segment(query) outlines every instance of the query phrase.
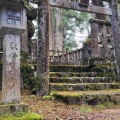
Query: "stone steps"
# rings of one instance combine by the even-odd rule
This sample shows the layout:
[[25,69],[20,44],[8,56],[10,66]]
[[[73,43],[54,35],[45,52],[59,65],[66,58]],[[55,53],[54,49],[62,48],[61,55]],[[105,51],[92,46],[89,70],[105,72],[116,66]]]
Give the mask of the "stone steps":
[[101,90],[116,89],[120,89],[120,83],[78,83],[74,84],[64,83],[50,83],[50,90],[53,91],[86,91],[93,90],[91,91],[95,90],[97,91]]
[[68,104],[92,104],[90,105],[99,104],[105,102],[109,102],[120,103],[120,83],[117,83],[115,74],[112,70],[110,65],[103,65],[99,64],[101,65],[85,66],[67,65],[51,65],[50,68],[50,74],[49,72],[50,78],[50,90],[56,92],[54,93],[55,99],[63,100],[62,101]]
[[88,72],[90,68],[88,68],[90,67],[86,65],[86,66],[70,65],[50,65],[50,72]]
[[111,102],[117,104],[119,104],[120,102],[120,89],[111,89],[107,90],[93,91],[78,91],[80,92],[76,91],[54,91],[54,96],[57,101],[58,99],[61,100],[67,104],[88,104],[92,105],[101,104],[107,102]]
[[107,74],[102,72],[96,73],[98,72],[51,72],[49,73],[50,77],[97,77],[95,76],[100,77],[112,77],[113,78],[114,77],[112,72],[107,73]]
[[50,83],[89,83],[87,82],[92,83],[97,83],[101,82],[105,83],[114,82],[115,80],[109,77],[50,77]]
[[95,72],[84,72],[80,73],[76,72],[51,72],[49,73],[50,77],[96,77],[97,75],[97,73]]

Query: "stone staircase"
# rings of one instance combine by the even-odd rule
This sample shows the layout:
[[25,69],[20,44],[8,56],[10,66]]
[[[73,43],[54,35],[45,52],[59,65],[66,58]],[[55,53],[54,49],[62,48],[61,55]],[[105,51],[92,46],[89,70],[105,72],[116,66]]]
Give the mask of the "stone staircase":
[[84,66],[70,65],[51,65],[50,68],[50,90],[53,91],[54,91],[54,95],[56,99],[61,100],[66,103],[69,104],[89,104],[93,105],[102,103],[107,102],[120,103],[120,83],[118,82],[117,81],[115,77],[115,72],[113,72],[113,66],[112,66],[109,64],[99,64],[95,65],[88,65]]

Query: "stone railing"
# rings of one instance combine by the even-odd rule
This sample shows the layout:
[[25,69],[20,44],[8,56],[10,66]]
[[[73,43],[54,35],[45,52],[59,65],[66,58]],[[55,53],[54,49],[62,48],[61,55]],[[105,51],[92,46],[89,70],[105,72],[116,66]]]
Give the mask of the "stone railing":
[[53,64],[68,64],[77,65],[81,65],[83,61],[82,57],[83,55],[83,51],[84,50],[80,49],[73,51],[69,52],[67,48],[66,51],[62,51],[56,50],[58,51],[52,50],[50,52],[50,63]]

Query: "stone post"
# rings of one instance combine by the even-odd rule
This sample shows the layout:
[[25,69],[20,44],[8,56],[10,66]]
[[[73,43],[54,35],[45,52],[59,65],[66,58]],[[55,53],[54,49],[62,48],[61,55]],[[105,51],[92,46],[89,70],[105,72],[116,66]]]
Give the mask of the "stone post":
[[103,53],[103,57],[108,57],[108,49],[107,36],[107,32],[106,25],[104,24],[99,27],[101,27],[102,37],[103,50],[104,48]]
[[38,58],[37,62],[38,66],[38,79],[37,86],[38,84],[37,89],[38,87],[37,94],[40,95],[47,95],[49,91],[49,5],[48,0],[41,0],[38,4],[38,49],[37,47],[38,51],[37,52]]
[[[29,50],[28,50],[28,30],[26,25],[26,29],[25,32],[22,34],[22,36],[21,36],[21,50],[22,52],[28,53]],[[27,21],[26,21],[27,22]],[[27,23],[26,23],[27,24]]]
[[91,20],[89,21],[91,24],[91,51],[92,55],[91,55],[94,59],[94,57],[98,57],[98,24],[95,22]]
[[[26,15],[26,11],[22,3],[11,0],[1,0],[0,3],[0,18],[2,18],[0,21],[0,34],[2,35],[3,39],[3,60],[2,79],[2,103],[5,104],[9,104],[7,105],[1,105],[0,108],[0,114],[15,112],[18,112],[23,110],[23,108],[26,112],[28,108],[27,105],[20,104],[20,45],[20,37],[25,30],[26,28],[26,19],[27,21]],[[11,104],[13,105],[8,105]],[[12,110],[11,108],[12,106]]]
[[19,103],[20,101],[20,37],[21,36],[17,35],[6,34],[3,39],[3,73],[2,80],[3,78],[2,87],[2,103]]
[[61,12],[62,12],[60,8],[56,8],[56,12],[55,17],[56,20],[55,25],[55,39],[54,43],[55,41],[54,45],[55,43],[54,49],[55,47],[55,50],[59,49],[59,51],[62,51],[63,47],[63,40],[62,35],[62,31],[60,26],[61,26],[62,15]]

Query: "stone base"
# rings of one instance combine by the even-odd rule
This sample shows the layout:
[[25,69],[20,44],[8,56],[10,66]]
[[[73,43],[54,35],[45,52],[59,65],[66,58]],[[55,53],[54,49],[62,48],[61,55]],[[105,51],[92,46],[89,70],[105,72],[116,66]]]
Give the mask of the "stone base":
[[28,110],[28,105],[24,104],[3,104],[5,105],[0,105],[0,114],[9,114],[19,112],[27,112]]

